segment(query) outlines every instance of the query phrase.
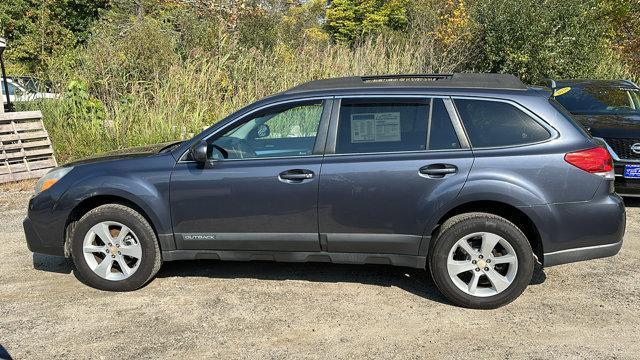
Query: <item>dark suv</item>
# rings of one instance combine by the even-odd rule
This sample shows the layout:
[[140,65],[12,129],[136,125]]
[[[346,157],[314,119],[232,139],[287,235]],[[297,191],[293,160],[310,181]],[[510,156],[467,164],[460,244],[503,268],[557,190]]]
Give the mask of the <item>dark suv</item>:
[[542,89],[529,88],[512,75],[458,74],[336,78],[307,83],[247,106],[188,141],[73,163],[52,171],[39,181],[24,226],[29,248],[35,252],[72,257],[79,277],[90,286],[107,290],[135,290],[154,277],[163,261],[200,259],[389,264],[430,270],[436,286],[454,303],[473,308],[495,308],[516,299],[530,282],[536,260],[547,266],[614,255],[620,250],[625,226],[625,207],[613,188],[612,160],[608,152],[560,110]]
[[640,89],[632,82],[624,80],[615,81],[597,80],[561,80],[556,83],[556,100],[560,103],[594,136],[604,141],[614,159],[616,179],[615,183],[616,191],[623,196],[640,197]]

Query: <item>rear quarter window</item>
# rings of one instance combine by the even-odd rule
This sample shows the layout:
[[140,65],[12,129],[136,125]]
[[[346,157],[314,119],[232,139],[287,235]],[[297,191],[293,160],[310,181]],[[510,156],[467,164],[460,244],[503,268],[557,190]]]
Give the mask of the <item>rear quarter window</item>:
[[592,138],[592,136],[589,132],[587,128],[570,113],[566,108],[553,98],[549,98],[549,102],[570,124],[588,138]]
[[524,145],[543,141],[548,139],[552,136],[548,130],[526,113],[514,106],[505,102],[481,100],[456,99],[455,103],[473,147],[479,148]]

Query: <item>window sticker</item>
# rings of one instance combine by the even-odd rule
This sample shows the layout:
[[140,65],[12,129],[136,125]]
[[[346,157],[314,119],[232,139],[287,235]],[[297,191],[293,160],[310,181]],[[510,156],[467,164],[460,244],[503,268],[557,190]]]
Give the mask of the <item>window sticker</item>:
[[558,89],[554,92],[553,96],[560,96],[570,91],[571,89],[571,87],[563,87],[565,88]]
[[400,112],[389,112],[387,113],[377,113],[355,114],[351,115],[351,143],[374,142],[380,142],[401,141]]

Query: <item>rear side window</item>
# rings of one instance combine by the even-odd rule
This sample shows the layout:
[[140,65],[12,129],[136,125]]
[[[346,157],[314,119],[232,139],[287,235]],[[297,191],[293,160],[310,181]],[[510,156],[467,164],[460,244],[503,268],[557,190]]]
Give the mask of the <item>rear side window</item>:
[[396,99],[389,101],[381,99],[343,99],[339,116],[338,135],[336,145],[336,153],[360,153],[406,151],[426,150],[427,121],[429,114],[429,99],[412,99],[408,100]]
[[442,99],[426,99],[343,99],[340,112],[336,148],[336,153],[363,153],[454,149],[460,149],[460,144]]
[[491,147],[521,145],[539,142],[550,138],[551,134],[540,124],[531,117],[516,107],[507,103],[495,101],[455,99],[455,103],[467,131],[472,147]]

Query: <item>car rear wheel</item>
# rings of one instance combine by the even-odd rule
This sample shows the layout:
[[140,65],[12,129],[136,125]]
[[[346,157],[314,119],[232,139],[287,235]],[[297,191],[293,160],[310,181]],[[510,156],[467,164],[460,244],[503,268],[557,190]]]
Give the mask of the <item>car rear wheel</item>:
[[482,309],[496,308],[509,303],[518,297],[530,283],[533,273],[534,259],[531,247],[526,237],[518,227],[504,218],[492,214],[482,213],[469,213],[453,217],[444,223],[431,249],[429,257],[429,267],[434,281],[443,294],[451,301],[459,306]]
[[85,214],[76,224],[71,235],[72,247],[72,256],[79,279],[88,285],[99,289],[113,291],[125,291],[134,290],[144,285],[156,274],[160,267],[161,261],[160,251],[155,233],[144,217],[136,211],[126,206],[117,204],[108,204],[97,207]]

